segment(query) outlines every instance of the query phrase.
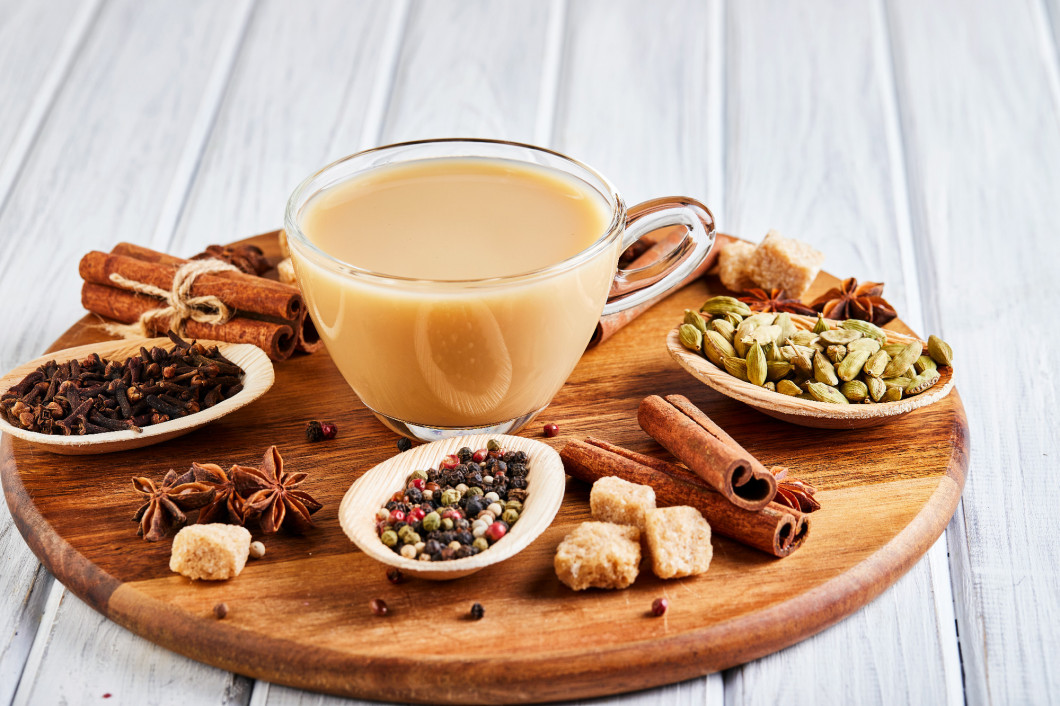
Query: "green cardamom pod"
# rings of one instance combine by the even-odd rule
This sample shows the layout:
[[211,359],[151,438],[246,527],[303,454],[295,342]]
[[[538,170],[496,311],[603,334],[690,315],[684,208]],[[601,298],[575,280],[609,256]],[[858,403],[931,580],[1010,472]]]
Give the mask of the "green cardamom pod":
[[950,366],[952,365],[953,354],[952,347],[936,335],[930,335],[928,341],[928,351],[931,358],[939,365]]
[[919,374],[925,372],[925,370],[937,370],[937,363],[928,355],[921,355],[914,363],[913,367],[915,372]]
[[801,388],[791,380],[783,379],[776,382],[776,391],[782,394],[790,396],[799,396],[803,392]]
[[798,374],[809,378],[813,376],[814,372],[812,360],[812,356],[804,352],[799,354],[790,360]]
[[848,351],[865,350],[872,354],[882,349],[882,347],[879,341],[872,338],[864,337],[847,344]]
[[703,336],[699,329],[690,324],[682,324],[679,328],[679,339],[683,346],[698,353],[701,349]]
[[886,351],[882,349],[871,355],[863,367],[864,374],[877,378],[881,376],[891,358]]
[[810,331],[801,330],[796,332],[790,337],[792,343],[797,345],[808,346],[817,340],[818,335]]
[[709,327],[720,334],[730,343],[733,339],[735,328],[727,319],[719,318],[711,321]]
[[711,330],[706,332],[703,342],[703,352],[709,360],[719,367],[724,367],[722,362],[725,357],[735,356],[736,353],[732,345],[717,331]]
[[706,333],[707,329],[707,323],[703,317],[696,312],[689,309],[686,309],[684,313],[684,323],[695,326],[701,333]]
[[828,344],[841,345],[846,345],[862,337],[861,332],[840,328],[823,331],[820,335],[821,340]]
[[779,353],[779,346],[774,341],[770,341],[762,346],[767,362],[772,361],[784,360]]
[[763,387],[768,390],[774,392],[776,391],[776,387],[775,383],[771,381],[768,381],[764,383]]
[[734,329],[743,321],[743,317],[741,315],[733,313],[729,313],[724,315],[723,314],[723,318],[732,325]]
[[933,386],[939,380],[941,376],[937,369],[929,369],[918,375],[913,378],[905,389],[903,393],[907,396],[919,394]]
[[825,352],[827,358],[834,364],[837,364],[845,358],[847,354],[847,348],[843,345],[828,345]]
[[841,380],[850,381],[854,380],[861,372],[870,355],[869,351],[859,350],[848,354],[836,368],[836,374]]
[[839,389],[842,394],[851,402],[856,403],[864,402],[869,396],[869,392],[866,384],[859,380],[851,380],[842,384]]
[[880,400],[882,402],[891,402],[898,401],[902,399],[903,388],[897,387],[888,387],[888,388]]
[[782,344],[788,341],[792,335],[797,331],[796,327],[790,316],[787,312],[780,312],[773,323],[780,327],[781,331],[777,339],[778,343]]
[[892,388],[896,387],[904,390],[908,386],[912,379],[912,377],[902,376],[890,378],[881,378],[884,383],[888,388]]
[[811,382],[808,387],[808,391],[817,401],[840,404],[850,404],[845,396],[834,387],[818,382]]
[[899,344],[885,344],[883,348],[892,358],[897,355],[905,348],[905,344]]
[[731,313],[743,316],[747,316],[751,314],[751,309],[746,303],[742,302],[735,298],[727,296],[715,296],[705,302],[701,307],[700,311],[707,313],[713,316],[723,315]]
[[885,369],[883,375],[884,378],[895,377],[902,375],[913,366],[913,364],[920,356],[922,352],[922,344],[918,341],[913,341],[905,346],[900,353],[892,358]]
[[817,321],[814,326],[812,330],[813,334],[819,334],[830,329],[823,316],[823,314],[819,314]]
[[885,393],[886,393],[887,387],[879,377],[866,377],[864,380],[872,400],[879,402]]
[[813,373],[814,377],[817,382],[832,386],[838,385],[839,382],[832,364],[825,356],[818,351],[814,353],[813,362]]
[[722,358],[723,367],[729,374],[742,380],[748,381],[747,368],[747,364],[745,360],[734,356]]
[[748,381],[755,385],[760,386],[765,382],[768,370],[766,359],[760,344],[756,341],[750,347],[746,357]]
[[793,365],[785,361],[767,361],[767,380],[772,381],[777,381],[783,378],[793,371]]
[[737,355],[742,358],[746,357],[747,351],[754,342],[752,338],[749,336],[740,337],[737,332],[734,336],[732,344]]
[[879,327],[869,322],[856,319],[848,319],[840,323],[841,327],[858,332],[864,336],[877,340],[881,344],[885,344],[887,340],[886,332]]
[[768,343],[772,343],[776,341],[782,329],[776,325],[763,325],[753,330],[748,336],[753,340],[764,346]]

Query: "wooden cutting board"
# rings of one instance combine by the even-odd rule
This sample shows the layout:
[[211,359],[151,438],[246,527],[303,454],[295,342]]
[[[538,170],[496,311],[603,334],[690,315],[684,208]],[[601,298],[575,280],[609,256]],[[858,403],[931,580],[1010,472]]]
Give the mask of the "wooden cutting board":
[[[557,581],[551,564],[556,546],[577,523],[589,519],[588,486],[569,479],[564,503],[554,523],[534,544],[513,559],[447,584],[415,580],[392,586],[383,567],[355,549],[342,532],[336,514],[342,495],[362,473],[396,453],[396,438],[361,405],[324,352],[279,363],[274,388],[254,404],[187,436],[147,448],[98,456],[58,457],[5,434],[0,449],[0,475],[13,519],[32,550],[61,582],[102,614],[159,645],[220,668],[291,686],[369,699],[442,703],[550,701],[600,696],[676,682],[729,667],[779,650],[831,625],[870,601],[911,567],[942,533],[959,501],[968,462],[967,422],[958,393],[879,428],[845,431],[809,429],[774,420],[712,391],[678,368],[667,353],[664,339],[686,308],[696,308],[720,285],[711,277],[674,294],[596,349],[589,350],[549,408],[521,434],[540,437],[543,423],[558,423],[561,435],[545,441],[558,450],[568,438],[600,437],[644,453],[668,455],[636,425],[636,407],[647,394],[685,394],[767,465],[789,465],[794,475],[818,487],[822,509],[812,515],[812,531],[803,549],[781,561],[715,536],[712,568],[701,577],[662,582],[646,567],[629,590],[572,592]],[[140,501],[129,480],[134,474],[160,478],[171,466],[182,472],[192,461],[256,465],[270,444],[278,445],[290,470],[309,472],[305,488],[324,505],[309,536],[263,536],[268,552],[228,583],[194,583],[168,571],[170,539],[151,544],[138,539],[132,517]],[[55,342],[53,350],[103,339],[87,316]],[[340,433],[332,442],[307,443],[302,429],[310,418],[336,422]],[[648,616],[652,600],[667,596],[670,609],[662,619]],[[392,610],[386,618],[375,617],[367,606],[373,598],[383,598]],[[486,618],[476,622],[466,617],[472,602],[483,604]],[[229,608],[227,619],[216,620],[212,608],[223,601]],[[836,278],[822,273],[813,292],[832,286]],[[274,242],[252,239],[274,255]],[[888,327],[909,332],[901,321]]]

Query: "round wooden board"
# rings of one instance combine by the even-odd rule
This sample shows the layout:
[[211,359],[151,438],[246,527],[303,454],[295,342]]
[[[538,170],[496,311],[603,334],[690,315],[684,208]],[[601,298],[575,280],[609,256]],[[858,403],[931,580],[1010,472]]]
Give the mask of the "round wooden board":
[[[567,439],[594,435],[645,453],[668,457],[636,424],[637,405],[647,394],[685,394],[766,464],[789,465],[797,477],[818,486],[822,509],[812,515],[812,531],[803,549],[780,561],[716,536],[712,567],[703,577],[658,581],[645,564],[636,583],[628,590],[572,592],[556,580],[551,563],[556,546],[577,523],[589,519],[588,486],[568,478],[565,500],[553,524],[532,545],[511,559],[450,583],[415,580],[392,586],[382,566],[357,550],[340,529],[337,513],[342,496],[358,476],[395,453],[396,438],[361,405],[323,352],[277,364],[275,386],[264,398],[202,429],[156,446],[100,456],[60,457],[5,434],[0,451],[0,476],[14,521],[36,555],[59,580],[105,616],[160,645],[201,661],[256,678],[313,690],[370,699],[440,703],[551,701],[606,695],[674,682],[733,666],[786,647],[833,624],[871,600],[912,566],[942,533],[959,501],[968,462],[967,422],[958,393],[878,428],[863,430],[808,429],[772,419],[713,391],[680,369],[666,352],[666,336],[685,308],[697,308],[718,283],[712,277],[676,293],[585,356],[551,406],[521,435],[539,438],[542,424],[555,421],[562,433],[544,441],[559,450]],[[228,583],[193,583],[167,569],[171,540],[143,543],[131,518],[140,502],[129,480],[134,474],[161,477],[170,466],[183,471],[192,461],[257,465],[269,444],[278,444],[290,470],[309,472],[305,488],[324,505],[309,536],[265,536],[267,554]],[[58,349],[102,339],[87,316],[54,343]],[[310,418],[337,422],[340,434],[332,441],[309,444],[302,431]],[[671,606],[664,618],[648,617],[652,599],[666,595]],[[386,618],[374,617],[367,605],[372,598],[384,598],[392,610]],[[474,601],[486,607],[480,623],[466,617]],[[229,606],[228,618],[217,621],[211,609],[222,600]],[[822,273],[810,295],[836,283]],[[252,239],[275,256],[274,237]]]

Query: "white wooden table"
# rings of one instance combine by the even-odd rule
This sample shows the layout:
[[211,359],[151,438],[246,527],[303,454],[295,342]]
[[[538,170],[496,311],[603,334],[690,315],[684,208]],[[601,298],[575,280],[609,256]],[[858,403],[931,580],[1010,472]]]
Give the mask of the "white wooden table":
[[[772,226],[825,250],[829,272],[887,283],[886,295],[915,330],[940,333],[957,350],[959,386],[970,420],[973,452],[963,500],[943,539],[903,578],[871,604],[823,633],[767,658],[691,682],[608,700],[612,703],[1060,703],[1060,569],[1058,459],[1060,452],[1060,317],[1046,299],[1060,269],[1060,0],[703,1],[653,3],[609,0],[372,2],[61,0],[0,0],[0,370],[34,357],[81,315],[76,267],[82,253],[128,239],[179,255],[279,226],[286,197],[300,179],[328,161],[366,147],[408,139],[459,135],[512,139],[550,146],[596,165],[633,201],[674,193],[696,196],[711,205],[721,229],[755,239]],[[250,680],[172,654],[100,617],[55,581],[29,551],[0,503],[0,704],[106,703],[255,704],[338,703],[343,701]]]

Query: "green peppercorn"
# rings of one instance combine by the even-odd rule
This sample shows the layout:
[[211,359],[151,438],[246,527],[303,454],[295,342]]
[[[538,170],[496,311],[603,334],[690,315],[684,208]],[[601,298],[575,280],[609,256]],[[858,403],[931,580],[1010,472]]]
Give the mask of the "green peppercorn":
[[487,540],[483,537],[478,537],[473,542],[472,546],[480,551],[484,551],[489,548],[489,544]]
[[482,488],[478,486],[470,486],[467,491],[466,494],[470,496],[481,496],[485,493]]
[[454,523],[452,519],[448,518],[444,518],[441,522],[441,525],[444,531],[450,531],[454,528]]
[[412,472],[409,478],[409,481],[416,479],[421,479],[426,481],[428,476],[426,472],[422,470],[416,470]]
[[490,439],[487,443],[487,450],[492,452],[495,451],[499,451],[501,447],[499,443],[494,439]]
[[387,530],[382,533],[380,538],[384,545],[391,547],[395,546],[399,540],[398,534],[391,530]]
[[414,545],[421,541],[421,538],[419,534],[413,531],[412,531],[403,536],[402,541],[407,545]]
[[504,506],[505,510],[514,510],[517,512],[521,513],[523,509],[523,505],[520,501],[512,499],[506,502]]
[[502,521],[510,525],[514,524],[520,516],[517,510],[512,509],[508,509],[503,512],[501,517]]
[[399,539],[403,539],[407,534],[414,531],[414,527],[407,524],[402,526],[398,531],[397,529],[397,535]]
[[438,530],[442,523],[442,520],[439,513],[432,511],[425,516],[422,521],[423,529],[428,532]]
[[451,488],[443,491],[441,498],[441,505],[448,506],[458,503],[460,496],[460,492]]

